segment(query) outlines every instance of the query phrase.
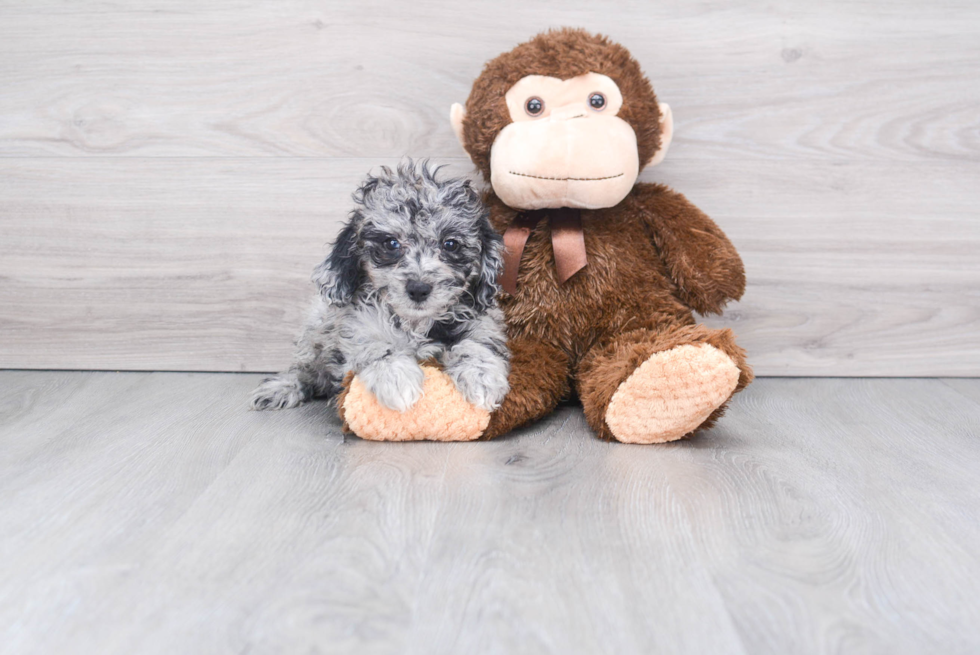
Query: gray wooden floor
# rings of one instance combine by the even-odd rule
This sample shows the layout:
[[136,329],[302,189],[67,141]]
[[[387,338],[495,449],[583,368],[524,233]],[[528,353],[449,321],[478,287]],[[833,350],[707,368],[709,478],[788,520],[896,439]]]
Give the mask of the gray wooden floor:
[[567,406],[539,425],[495,442],[466,444],[379,444],[343,437],[329,408],[321,403],[282,413],[246,412],[245,398],[259,376],[245,374],[4,372],[0,382],[0,653],[780,653],[976,653],[980,648],[980,379],[760,379],[741,395],[719,427],[690,442],[658,447],[610,445],[589,437],[579,408]]

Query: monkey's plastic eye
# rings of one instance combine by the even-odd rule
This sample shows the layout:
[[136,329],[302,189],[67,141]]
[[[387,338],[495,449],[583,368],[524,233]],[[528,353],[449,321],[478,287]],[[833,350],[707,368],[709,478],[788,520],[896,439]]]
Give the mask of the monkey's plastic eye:
[[597,92],[590,95],[589,99],[589,103],[592,109],[597,111],[601,111],[605,107],[606,103],[606,99],[604,95]]
[[443,242],[443,247],[446,251],[451,252],[457,251],[459,247],[459,243],[454,239],[448,239]]
[[400,249],[401,245],[398,240],[393,238],[388,238],[384,243],[385,248],[390,251],[395,251]]
[[540,98],[532,97],[525,102],[525,109],[528,115],[537,116],[543,112],[544,104]]

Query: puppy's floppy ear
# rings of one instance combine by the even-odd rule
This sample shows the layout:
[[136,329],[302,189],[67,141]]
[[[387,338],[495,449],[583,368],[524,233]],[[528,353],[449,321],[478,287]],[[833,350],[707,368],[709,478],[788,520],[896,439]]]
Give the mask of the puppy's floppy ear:
[[501,236],[495,232],[489,221],[489,210],[484,209],[481,215],[479,231],[482,251],[481,256],[481,267],[474,291],[475,305],[478,312],[484,312],[495,305],[495,297],[498,290],[497,279],[503,268],[503,241]]
[[342,306],[351,303],[360,282],[362,273],[357,250],[357,238],[356,217],[352,217],[339,234],[328,257],[313,271],[312,280],[317,285],[322,296],[332,305]]

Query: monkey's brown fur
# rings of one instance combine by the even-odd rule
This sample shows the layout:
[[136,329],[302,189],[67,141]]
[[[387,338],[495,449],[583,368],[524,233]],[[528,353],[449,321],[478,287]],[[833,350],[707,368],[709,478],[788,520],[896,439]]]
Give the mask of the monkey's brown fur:
[[490,180],[490,149],[498,133],[511,122],[505,99],[506,92],[518,81],[528,75],[541,75],[567,79],[591,72],[607,75],[619,86],[624,102],[617,115],[630,124],[636,135],[640,162],[645,164],[660,147],[660,110],[652,86],[628,50],[602,36],[593,36],[581,30],[563,29],[541,34],[488,62],[474,84],[466,103],[466,118],[463,125],[466,150],[486,180]]
[[[697,324],[691,311],[719,314],[727,301],[740,298],[745,288],[744,268],[736,250],[714,222],[679,194],[662,185],[640,183],[614,208],[581,211],[588,265],[563,284],[558,283],[548,221],[541,221],[528,239],[521,262],[517,294],[499,297],[507,319],[512,354],[509,395],[492,417],[483,438],[491,438],[550,413],[574,385],[590,425],[604,439],[614,438],[605,420],[607,406],[618,388],[649,356],[681,345],[707,343],[727,354],[740,371],[736,392],[746,386],[754,377],[730,330],[713,330]],[[463,125],[465,147],[474,162],[488,180],[491,147],[498,132],[511,122],[504,98],[509,88],[526,75],[545,75],[566,79],[590,72],[605,74],[617,83],[625,100],[619,114],[636,132],[640,162],[648,162],[660,145],[660,112],[652,87],[626,49],[600,36],[568,29],[544,33],[489,62],[472,88]],[[494,228],[503,233],[518,213],[489,192],[487,199]],[[724,410],[723,403],[699,427],[711,426]]]

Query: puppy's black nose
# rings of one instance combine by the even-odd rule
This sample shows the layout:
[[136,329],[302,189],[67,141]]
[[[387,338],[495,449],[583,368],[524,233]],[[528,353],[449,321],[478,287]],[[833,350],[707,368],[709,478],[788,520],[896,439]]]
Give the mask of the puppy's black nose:
[[411,300],[418,303],[424,302],[428,297],[432,290],[432,285],[418,280],[409,280],[406,284],[406,291]]

